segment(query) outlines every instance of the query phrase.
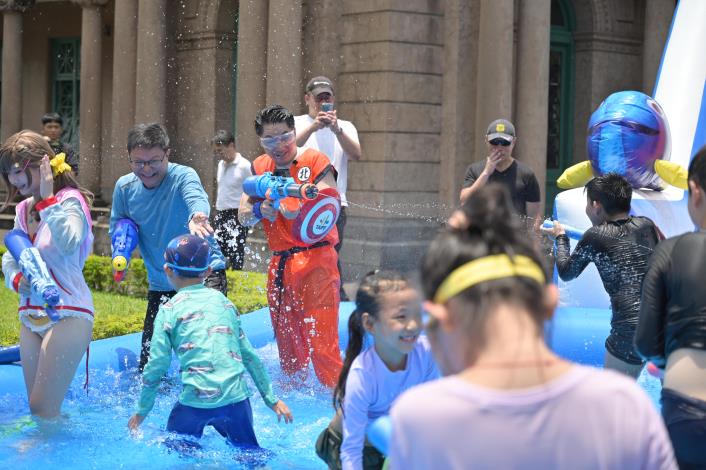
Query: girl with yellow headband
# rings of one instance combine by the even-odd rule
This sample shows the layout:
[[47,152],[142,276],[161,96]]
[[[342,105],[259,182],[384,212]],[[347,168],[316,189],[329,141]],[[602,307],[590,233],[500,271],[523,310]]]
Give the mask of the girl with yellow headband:
[[8,251],[1,257],[6,286],[19,293],[20,337],[20,352],[31,414],[44,418],[52,418],[59,414],[62,401],[75,373],[77,366],[91,339],[93,322],[93,304],[91,294],[81,271],[93,244],[92,225],[89,206],[91,194],[79,186],[70,167],[64,160],[63,154],[55,155],[46,140],[35,132],[24,130],[9,137],[0,150],[0,171],[9,191],[3,210],[18,192],[26,198],[16,206],[14,228],[25,232],[39,252],[59,289],[60,301],[56,308],[59,318],[55,321],[48,317],[43,305],[34,305],[29,284],[24,278],[17,262]]
[[592,468],[611,469],[636,468],[676,468],[670,443],[663,424],[647,395],[631,380],[615,372],[603,371],[571,363],[555,355],[543,340],[543,322],[551,317],[558,300],[557,288],[546,281],[542,262],[511,213],[510,196],[504,188],[489,185],[476,192],[465,209],[469,226],[441,233],[432,243],[424,257],[421,270],[421,280],[430,319],[426,329],[432,349],[445,378],[415,387],[401,396],[391,408],[392,436],[389,461],[391,469],[532,468]]

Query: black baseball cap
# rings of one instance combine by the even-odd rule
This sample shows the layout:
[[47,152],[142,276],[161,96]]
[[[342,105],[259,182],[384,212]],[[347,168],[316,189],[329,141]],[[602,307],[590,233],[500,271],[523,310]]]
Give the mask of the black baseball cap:
[[490,141],[499,138],[509,142],[513,141],[515,137],[515,130],[514,126],[510,121],[503,119],[498,119],[490,123],[487,130],[487,140]]
[[306,87],[306,92],[310,93],[314,96],[318,96],[320,94],[325,92],[334,95],[333,84],[331,80],[326,77],[322,76],[318,76],[309,80]]

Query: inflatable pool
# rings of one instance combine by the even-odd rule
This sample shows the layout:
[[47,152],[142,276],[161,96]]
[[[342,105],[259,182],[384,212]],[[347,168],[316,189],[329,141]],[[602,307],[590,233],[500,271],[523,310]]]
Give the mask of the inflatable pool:
[[[84,391],[85,369],[82,361],[68,393],[62,410],[70,418],[62,422],[54,433],[40,433],[35,422],[29,418],[27,401],[21,366],[14,364],[0,365],[0,465],[6,468],[68,468],[77,469],[114,468],[120,464],[124,468],[214,468],[235,467],[248,462],[248,456],[235,453],[212,428],[208,428],[201,444],[205,450],[186,456],[173,451],[161,443],[170,436],[164,430],[169,413],[178,396],[178,379],[174,379],[176,362],[164,382],[154,409],[145,422],[138,437],[131,437],[127,430],[127,422],[134,409],[139,393],[139,379],[135,374],[141,333],[92,342],[90,351],[88,392]],[[271,376],[276,394],[289,405],[295,417],[294,425],[278,424],[275,414],[267,408],[252,384],[250,388],[256,393],[251,399],[257,436],[262,446],[272,452],[269,468],[325,468],[314,452],[315,438],[327,425],[333,413],[330,393],[317,384],[312,369],[309,382],[299,390],[288,387],[280,371],[277,351],[267,310],[263,309],[243,316],[243,326]],[[353,303],[343,302],[340,311],[341,348],[345,347],[347,319],[353,309]]]
[[[235,453],[216,432],[209,428],[201,442],[204,450],[187,456],[173,451],[162,443],[170,436],[164,430],[169,413],[178,396],[179,387],[174,363],[153,411],[144,423],[139,436],[131,437],[127,430],[127,420],[133,412],[139,392],[139,381],[136,372],[140,333],[92,342],[90,351],[88,392],[84,392],[85,369],[82,362],[64,401],[63,411],[68,417],[53,434],[40,433],[35,422],[30,419],[21,367],[15,364],[0,365],[0,464],[8,468],[114,468],[118,463],[127,468],[190,468],[197,464],[202,468],[218,468],[246,463],[248,456]],[[275,391],[290,407],[295,417],[294,425],[278,424],[275,416],[264,404],[257,393],[251,398],[257,436],[262,446],[272,452],[269,468],[326,468],[314,453],[314,443],[319,433],[328,423],[332,415],[331,394],[316,383],[311,370],[308,386],[298,389],[288,388],[280,370],[277,351],[267,310],[263,309],[243,316],[243,326],[273,379]],[[548,338],[560,354],[577,361],[595,365],[602,365],[603,343],[608,332],[610,312],[603,309],[563,308],[557,311],[554,320],[546,326]],[[353,308],[352,302],[341,303],[339,326],[341,348],[345,349],[347,320]],[[644,373],[639,381],[656,402],[660,382]]]

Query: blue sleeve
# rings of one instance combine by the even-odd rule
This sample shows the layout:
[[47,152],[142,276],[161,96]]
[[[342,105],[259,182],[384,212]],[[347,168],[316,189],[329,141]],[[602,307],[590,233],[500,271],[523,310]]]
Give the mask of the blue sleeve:
[[210,255],[209,266],[213,270],[224,270],[226,266],[225,258],[214,236],[213,235],[206,238],[210,246]]
[[365,377],[361,368],[351,368],[346,383],[346,391],[343,406],[343,440],[339,451],[343,470],[359,470],[363,468],[362,461],[365,438],[368,422],[368,412],[370,401],[366,385],[372,381],[372,377]]
[[125,209],[124,204],[123,193],[120,187],[120,179],[116,184],[114,189],[112,202],[111,207],[110,223],[109,230],[109,235],[112,236],[116,224],[118,220],[128,217],[127,213]]
[[196,212],[202,212],[208,216],[210,213],[210,206],[207,193],[205,191],[195,170],[189,167],[182,167],[185,169],[180,179],[178,190],[189,210],[189,214],[187,222],[191,219]]

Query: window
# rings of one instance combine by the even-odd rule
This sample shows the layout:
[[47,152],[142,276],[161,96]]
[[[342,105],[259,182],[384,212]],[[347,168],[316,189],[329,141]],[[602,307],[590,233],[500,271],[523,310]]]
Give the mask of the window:
[[52,40],[52,75],[53,79],[52,88],[52,110],[61,114],[64,120],[64,126],[63,140],[72,145],[78,152],[79,138],[79,114],[80,92],[80,38],[61,38]]
[[549,67],[549,86],[547,152],[546,161],[547,176],[546,189],[546,208],[548,213],[552,212],[554,199],[559,190],[555,183],[557,179],[565,169],[569,167],[572,161],[572,156],[574,93],[574,47],[572,34],[573,24],[573,13],[570,2],[562,0],[553,0],[551,10],[551,37]]

